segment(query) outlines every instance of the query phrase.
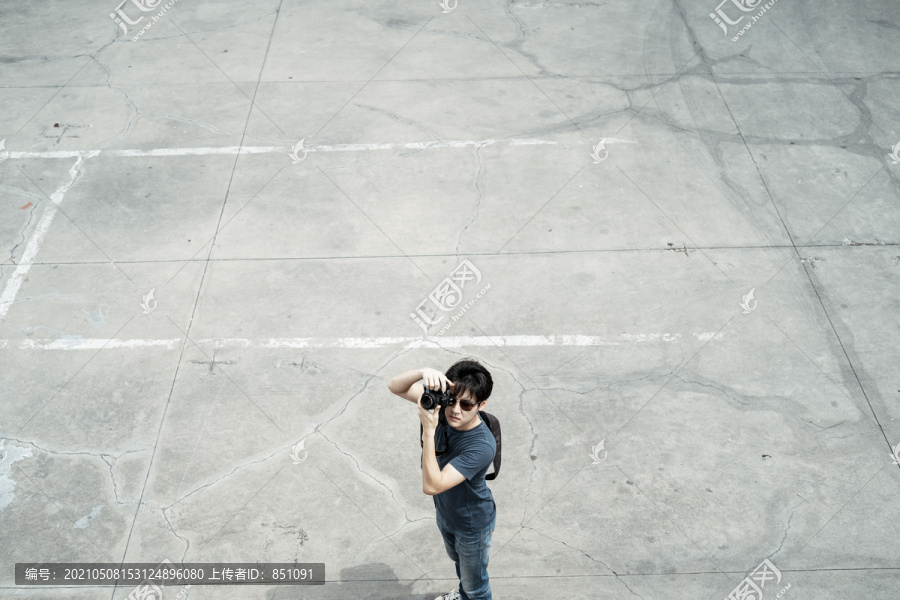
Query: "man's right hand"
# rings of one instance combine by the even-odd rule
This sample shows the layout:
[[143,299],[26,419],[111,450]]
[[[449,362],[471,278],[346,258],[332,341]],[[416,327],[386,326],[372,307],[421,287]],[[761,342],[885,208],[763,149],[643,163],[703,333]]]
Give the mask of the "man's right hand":
[[443,373],[435,369],[429,368],[422,368],[422,380],[424,387],[434,391],[438,390],[445,391],[448,389],[452,389],[454,385]]

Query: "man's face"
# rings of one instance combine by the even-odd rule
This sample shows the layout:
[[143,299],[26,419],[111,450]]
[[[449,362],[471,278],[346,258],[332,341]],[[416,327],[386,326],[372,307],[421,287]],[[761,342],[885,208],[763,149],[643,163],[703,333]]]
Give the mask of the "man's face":
[[464,431],[477,426],[477,412],[481,408],[477,405],[467,412],[461,408],[459,400],[475,401],[470,391],[459,397],[454,405],[445,408],[445,416],[450,426],[457,430]]

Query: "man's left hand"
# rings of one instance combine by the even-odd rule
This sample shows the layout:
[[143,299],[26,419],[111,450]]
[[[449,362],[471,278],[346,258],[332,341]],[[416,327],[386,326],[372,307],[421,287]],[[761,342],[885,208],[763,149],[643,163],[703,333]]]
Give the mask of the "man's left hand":
[[420,420],[424,430],[427,431],[435,431],[439,422],[439,411],[443,407],[437,406],[431,410],[427,410],[422,407],[420,398],[418,402],[419,414]]

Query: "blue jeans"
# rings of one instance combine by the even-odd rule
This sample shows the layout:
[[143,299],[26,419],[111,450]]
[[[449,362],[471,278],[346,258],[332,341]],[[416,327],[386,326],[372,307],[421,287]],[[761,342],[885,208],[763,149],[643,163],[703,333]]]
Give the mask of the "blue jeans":
[[487,570],[492,534],[495,528],[496,514],[492,517],[492,521],[482,528],[473,530],[457,529],[441,517],[440,511],[436,511],[438,527],[443,537],[447,553],[455,563],[457,575],[460,581],[459,592],[462,600],[491,600],[492,597]]

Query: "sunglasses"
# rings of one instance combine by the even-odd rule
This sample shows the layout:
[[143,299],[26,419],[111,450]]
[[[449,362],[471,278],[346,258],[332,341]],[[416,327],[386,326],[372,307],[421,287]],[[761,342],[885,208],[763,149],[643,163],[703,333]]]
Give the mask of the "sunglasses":
[[451,396],[451,401],[447,405],[447,407],[453,407],[459,401],[460,408],[464,411],[471,411],[478,404],[469,400],[460,400],[455,397]]

